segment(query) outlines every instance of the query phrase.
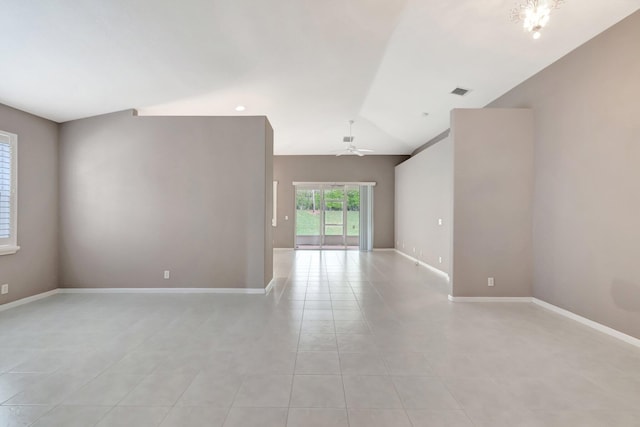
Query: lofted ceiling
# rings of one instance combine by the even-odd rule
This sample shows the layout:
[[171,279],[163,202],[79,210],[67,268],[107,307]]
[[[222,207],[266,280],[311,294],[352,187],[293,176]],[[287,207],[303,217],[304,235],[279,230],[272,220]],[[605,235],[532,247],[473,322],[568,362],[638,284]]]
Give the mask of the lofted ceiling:
[[[407,154],[447,128],[451,108],[483,106],[639,8],[640,0],[568,0],[554,13],[540,40],[534,40],[508,18],[516,0],[117,0],[101,1],[79,0],[0,0],[0,24],[4,34],[0,39],[0,102],[60,122],[136,107],[141,115],[267,115],[275,129],[275,154],[325,154],[344,148],[342,137],[348,134],[348,119],[355,119],[353,131],[356,146],[375,149],[376,154]],[[457,86],[472,90],[460,98],[448,93]],[[236,105],[247,106],[242,114],[235,111]]]

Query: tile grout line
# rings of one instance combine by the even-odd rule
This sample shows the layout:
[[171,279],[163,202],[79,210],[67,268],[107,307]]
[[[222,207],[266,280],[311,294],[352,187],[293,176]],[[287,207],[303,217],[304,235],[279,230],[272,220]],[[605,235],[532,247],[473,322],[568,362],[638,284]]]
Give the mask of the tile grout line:
[[245,379],[245,375],[243,374],[241,375],[242,379],[242,380],[236,390],[229,406],[227,409],[225,416],[222,423],[222,427],[227,422],[230,413],[234,407],[233,405],[235,401],[240,390],[241,389]]
[[306,298],[308,287],[308,274],[307,279],[305,286],[305,300],[303,305],[302,316],[298,332],[298,336],[296,348],[296,355],[294,361],[290,391],[289,396],[289,400],[285,420],[285,427],[288,423],[289,417],[289,413],[291,409],[291,403],[293,396],[293,389],[295,381],[296,373],[297,361],[299,353],[300,339],[302,333],[302,329],[304,321],[305,311],[307,302]]
[[[342,385],[343,393],[345,404],[345,411],[347,418],[347,426],[350,427],[351,423],[349,414],[349,410],[347,402],[346,392],[346,388],[344,382],[344,377],[342,369],[342,360],[340,356],[340,352],[338,347],[337,336],[337,332],[335,326],[335,319],[333,316],[333,298],[330,293],[330,297],[332,302],[332,316],[334,319],[334,332],[336,332],[334,335],[336,340],[336,346],[338,357],[340,373],[340,377]],[[350,284],[347,280],[350,289],[352,289]]]

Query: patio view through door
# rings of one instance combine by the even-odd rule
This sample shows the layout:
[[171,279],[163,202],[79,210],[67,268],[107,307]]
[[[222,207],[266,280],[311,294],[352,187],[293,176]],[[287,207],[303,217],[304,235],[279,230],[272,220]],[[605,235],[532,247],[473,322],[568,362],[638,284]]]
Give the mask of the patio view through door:
[[295,190],[296,213],[295,220],[295,247],[299,249],[359,249],[360,199],[360,189],[358,185],[335,184],[308,184],[306,185],[296,185]]

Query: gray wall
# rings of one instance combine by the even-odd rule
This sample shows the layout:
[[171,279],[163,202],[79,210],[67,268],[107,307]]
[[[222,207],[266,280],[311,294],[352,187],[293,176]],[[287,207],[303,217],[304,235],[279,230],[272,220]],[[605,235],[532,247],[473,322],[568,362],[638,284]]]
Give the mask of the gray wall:
[[[391,156],[383,155],[371,155],[366,157],[350,156],[274,156],[274,179],[278,181],[278,217],[277,226],[274,230],[274,246],[280,248],[292,248],[294,244],[294,189],[292,182],[296,181],[307,182],[352,182],[375,181],[377,184],[374,190],[374,248],[394,248],[394,192],[395,166],[409,157],[402,155]],[[288,221],[284,220],[285,216],[289,217]]]
[[[532,236],[533,146],[533,112],[527,109],[454,109],[451,114],[451,136],[454,148],[453,211],[453,258],[452,291],[454,296],[530,296],[532,276]],[[488,277],[495,278],[495,287],[486,286]]]
[[[270,241],[265,225],[265,216],[271,196],[271,174],[267,166],[272,156],[272,135],[264,117],[137,117],[129,111],[65,123],[60,126],[60,149],[61,287],[177,287],[262,288],[271,280]],[[170,280],[163,280],[163,269],[172,271]]]
[[[453,148],[451,138],[445,138],[415,155],[395,168],[395,236],[397,249],[434,267],[450,274],[451,239],[453,176]],[[443,220],[442,225],[438,223],[439,218]]]
[[57,156],[58,142],[58,124],[0,104],[0,129],[18,135],[18,245],[22,248],[16,254],[0,256],[0,284],[9,284],[10,290],[8,294],[0,296],[0,304],[6,303],[57,288],[58,282],[58,188],[57,184],[58,164]]
[[640,59],[638,44],[640,40],[640,12],[636,12],[490,104],[496,107],[529,107],[534,109],[536,121],[535,134],[534,253],[533,296],[636,337],[640,338],[640,269],[638,261],[640,254],[640,104]]

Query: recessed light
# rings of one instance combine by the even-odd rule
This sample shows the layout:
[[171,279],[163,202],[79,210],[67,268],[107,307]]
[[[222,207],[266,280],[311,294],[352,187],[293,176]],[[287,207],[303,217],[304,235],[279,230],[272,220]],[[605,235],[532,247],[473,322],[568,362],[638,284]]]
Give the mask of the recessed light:
[[239,105],[235,107],[235,110],[239,112],[245,111],[246,109],[246,107],[242,105]]

